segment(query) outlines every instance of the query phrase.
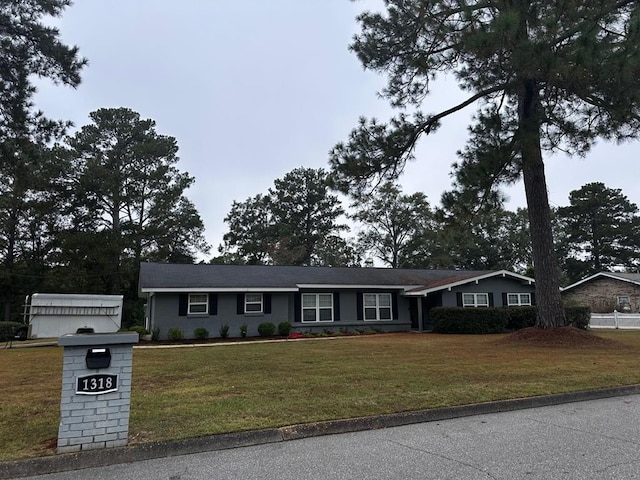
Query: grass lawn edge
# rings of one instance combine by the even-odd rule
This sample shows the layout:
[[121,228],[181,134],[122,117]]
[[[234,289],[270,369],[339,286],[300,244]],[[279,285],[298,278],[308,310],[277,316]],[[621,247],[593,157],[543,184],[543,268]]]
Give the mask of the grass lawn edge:
[[480,403],[379,415],[375,416],[307,423],[274,428],[220,434],[176,440],[137,444],[125,447],[121,447],[0,462],[0,480],[61,472],[182,455],[288,441],[319,436],[379,429],[479,415],[489,414],[569,403],[640,394],[640,384],[630,385],[511,399]]

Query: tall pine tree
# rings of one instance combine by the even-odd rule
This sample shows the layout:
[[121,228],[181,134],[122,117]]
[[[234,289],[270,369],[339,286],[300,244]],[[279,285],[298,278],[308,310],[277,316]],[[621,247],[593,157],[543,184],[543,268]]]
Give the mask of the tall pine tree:
[[[57,17],[71,3],[67,0],[7,0],[0,3],[0,240],[0,302],[3,306],[2,319],[9,320],[12,315],[12,304],[17,301],[19,283],[28,277],[26,272],[18,276],[17,265],[24,265],[36,256],[41,256],[46,235],[48,217],[55,217],[55,208],[51,208],[51,174],[57,170],[50,165],[56,159],[50,144],[62,136],[67,123],[48,120],[43,113],[35,110],[33,103],[34,88],[32,84],[33,76],[75,87],[80,83],[80,71],[87,61],[79,56],[77,47],[70,47],[60,42],[58,30],[45,24],[47,17]],[[27,268],[29,277],[42,272],[32,262]]]
[[[412,160],[418,139],[434,132],[446,117],[471,105],[477,105],[478,111],[467,146],[455,171],[462,185],[480,195],[494,192],[501,183],[523,178],[527,200],[538,301],[537,327],[550,328],[564,325],[564,315],[560,297],[558,272],[553,240],[543,157],[543,152],[558,149],[584,155],[597,137],[621,139],[636,138],[640,129],[640,4],[632,0],[572,1],[544,0],[484,0],[480,1],[386,0],[384,13],[364,13],[358,17],[362,29],[351,46],[365,67],[388,75],[388,83],[382,94],[395,107],[405,109],[387,124],[363,118],[346,143],[337,145],[332,152],[331,161],[335,183],[344,190],[359,193],[384,178],[393,179],[401,173],[407,161]],[[431,83],[440,74],[450,74],[468,95],[466,100],[438,113],[425,114],[420,109],[426,105]],[[472,177],[478,182],[465,182]]]
[[608,188],[601,181],[584,185],[580,189],[570,192],[569,198],[570,206],[558,208],[558,217],[563,229],[563,238],[568,248],[567,271],[570,281],[575,282],[588,275],[607,270],[618,265],[635,268],[637,265],[640,242],[637,237],[639,222],[637,206],[628,200],[621,190]]

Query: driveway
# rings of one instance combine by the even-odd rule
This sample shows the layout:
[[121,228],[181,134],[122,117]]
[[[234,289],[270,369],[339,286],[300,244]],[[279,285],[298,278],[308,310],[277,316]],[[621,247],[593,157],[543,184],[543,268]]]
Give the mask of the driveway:
[[389,479],[436,479],[440,480],[483,479],[505,480],[520,479],[573,479],[577,480],[640,479],[640,395],[624,396],[493,414],[489,414],[376,430],[326,436],[226,450],[178,456],[27,478],[35,479],[62,480],[90,479],[95,480],[171,480],[248,479],[311,480],[342,479],[354,480]]

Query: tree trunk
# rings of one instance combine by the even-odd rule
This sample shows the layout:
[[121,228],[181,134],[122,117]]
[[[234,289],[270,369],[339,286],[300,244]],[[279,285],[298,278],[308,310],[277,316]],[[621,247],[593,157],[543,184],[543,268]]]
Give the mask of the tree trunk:
[[121,277],[121,254],[122,256],[121,239],[120,210],[120,197],[118,192],[115,192],[111,214],[112,220],[111,245],[110,244],[111,254],[111,261],[113,265],[111,267],[113,273],[109,277],[108,294],[117,294],[121,293],[122,280]]
[[537,82],[530,79],[524,81],[519,100],[519,132],[522,161],[522,170],[528,209],[536,286],[537,314],[536,326],[540,328],[551,328],[565,326],[564,311],[561,300],[557,260],[554,247],[545,174],[540,142],[540,131]]
[[12,321],[12,306],[14,298],[13,278],[12,278],[15,262],[15,247],[17,235],[18,216],[15,201],[12,201],[9,216],[6,225],[7,248],[3,266],[4,266],[6,278],[6,283],[2,286],[4,299],[4,308],[2,317],[4,321]]

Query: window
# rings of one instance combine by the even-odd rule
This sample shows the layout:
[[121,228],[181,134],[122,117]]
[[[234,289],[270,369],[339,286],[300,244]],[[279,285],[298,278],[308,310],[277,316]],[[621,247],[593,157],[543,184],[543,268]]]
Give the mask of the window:
[[315,294],[304,293],[302,296],[302,322],[333,322],[333,295],[330,293],[321,293]]
[[487,293],[462,293],[462,301],[463,307],[489,307],[489,297]]
[[507,293],[507,306],[532,306],[531,299],[531,293]]
[[617,297],[617,307],[622,310],[629,310],[631,309],[631,305],[630,296],[628,295],[620,295],[618,296]]
[[375,294],[364,293],[363,296],[364,318],[365,321],[379,321],[390,320],[392,319],[391,294],[387,293]]
[[208,314],[208,294],[189,294],[188,301],[188,314]]
[[263,313],[263,295],[260,293],[246,293],[244,299],[244,313]]

